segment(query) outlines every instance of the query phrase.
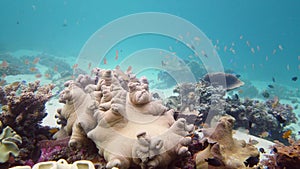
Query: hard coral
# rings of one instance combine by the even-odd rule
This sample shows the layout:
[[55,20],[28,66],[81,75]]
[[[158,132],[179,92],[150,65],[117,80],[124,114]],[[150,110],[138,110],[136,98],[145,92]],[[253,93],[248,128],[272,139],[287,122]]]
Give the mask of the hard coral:
[[235,120],[232,116],[222,116],[219,120],[215,127],[211,128],[202,129],[204,137],[200,141],[202,144],[202,151],[198,152],[195,156],[196,164],[198,169],[207,168],[234,168],[236,169],[241,168],[252,167],[259,162],[259,153],[257,149],[252,145],[247,143],[243,140],[237,140],[232,137],[232,130]]
[[[71,139],[69,145],[75,145],[77,148],[81,146],[80,143],[86,134],[96,145],[99,150],[99,154],[103,156],[107,162],[106,168],[111,168],[115,167],[122,168],[127,168],[137,166],[144,168],[157,168],[170,166],[177,156],[190,155],[187,146],[192,139],[187,135],[193,130],[193,125],[188,125],[184,119],[178,119],[176,122],[173,117],[173,110],[169,110],[163,105],[161,101],[154,101],[149,91],[147,78],[138,79],[126,73],[120,73],[120,69],[113,70],[101,70],[97,71],[99,80],[97,85],[92,84],[86,85],[85,89],[71,82],[61,95],[67,106],[61,109],[60,115],[67,120],[66,125],[61,129],[64,130],[68,125],[68,119],[72,113],[76,113],[77,119],[72,125]],[[74,131],[73,127],[81,129]],[[72,107],[70,112],[67,107]],[[72,103],[73,106],[67,105]]]
[[0,115],[0,119],[2,122],[4,127],[9,126],[13,128],[22,138],[23,141],[19,148],[20,148],[20,154],[18,159],[21,164],[21,161],[25,161],[35,156],[36,150],[35,146],[39,140],[47,139],[51,139],[51,133],[47,131],[51,128],[47,127],[43,127],[40,125],[43,119],[47,114],[45,111],[45,103],[50,99],[52,95],[51,91],[54,87],[52,84],[40,86],[39,81],[32,83],[26,84],[19,82],[15,82],[4,87],[1,87],[0,91],[5,91],[1,98],[2,108],[2,112]]

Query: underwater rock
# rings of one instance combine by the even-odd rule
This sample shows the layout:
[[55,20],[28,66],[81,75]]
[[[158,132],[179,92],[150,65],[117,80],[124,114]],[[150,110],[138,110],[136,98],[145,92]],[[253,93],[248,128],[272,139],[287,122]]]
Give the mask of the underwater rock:
[[243,82],[236,77],[235,75],[231,74],[229,74],[221,72],[216,72],[218,73],[210,73],[206,74],[203,78],[203,80],[208,82],[212,84],[210,85],[217,86],[223,86],[227,91],[232,90],[244,85],[244,82]]
[[259,151],[251,144],[246,143],[244,140],[237,140],[232,137],[232,130],[235,120],[232,116],[222,116],[219,120],[215,127],[211,128],[204,128],[200,130],[203,134],[203,138],[199,142],[202,143],[202,150],[195,154],[195,158],[196,164],[198,169],[213,168],[240,168],[253,167],[258,164],[259,160]]
[[8,126],[7,127],[3,129],[1,134],[0,135],[0,163],[3,163],[7,161],[11,155],[15,157],[19,155],[20,151],[18,145],[22,143],[22,139],[13,129]]
[[[77,119],[73,125],[78,126],[83,134],[78,137],[74,137],[74,131],[72,126],[71,139],[69,145],[75,144],[78,149],[85,133],[97,146],[100,155],[104,157],[107,162],[106,168],[111,168],[115,167],[122,168],[128,168],[132,166],[139,166],[142,168],[155,168],[171,166],[177,156],[184,156],[190,154],[187,147],[191,140],[188,135],[193,129],[193,125],[187,125],[185,119],[178,119],[176,122],[173,117],[173,110],[169,110],[163,105],[161,101],[153,100],[148,87],[148,80],[144,77],[138,79],[125,73],[120,73],[120,68],[116,71],[103,69],[98,72],[98,84],[95,86],[91,84],[85,87],[87,92],[85,94],[83,89],[77,86],[76,83],[70,83],[61,95],[62,100],[66,103],[60,114],[64,116],[64,111],[68,111],[69,103],[76,106],[70,106],[72,110],[70,112],[76,112]],[[80,103],[79,107],[75,103]]]
[[[77,161],[72,164],[68,164],[66,160],[62,159],[61,159],[56,162],[57,161],[53,161],[41,162],[36,164],[32,167],[32,169],[66,169],[70,168],[75,169],[95,169],[94,165],[91,161],[85,160],[81,160]],[[30,166],[18,166],[14,167],[9,169],[31,169],[31,168]]]

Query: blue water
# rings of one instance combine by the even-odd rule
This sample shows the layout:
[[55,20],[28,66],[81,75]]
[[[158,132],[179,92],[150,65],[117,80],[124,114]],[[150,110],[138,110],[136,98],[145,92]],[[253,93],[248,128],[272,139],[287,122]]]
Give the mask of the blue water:
[[[18,1],[16,0],[2,0],[0,3],[1,22],[0,41],[0,51],[3,52],[24,49],[41,51],[63,57],[66,56],[72,56],[77,57],[82,47],[92,34],[105,25],[114,20],[127,15],[144,12],[159,12],[168,13],[182,18],[192,23],[205,33],[212,42],[221,48],[218,52],[225,69],[232,69],[243,75],[246,79],[271,81],[272,76],[276,78],[277,82],[285,83],[296,87],[300,83],[291,81],[291,77],[299,75],[299,70],[298,66],[300,62],[297,57],[300,55],[299,41],[300,33],[300,11],[298,10],[300,2],[296,0],[289,0],[283,1],[277,0],[269,1],[253,0],[249,1],[243,0],[191,0],[187,1],[171,0],[162,1],[158,0],[146,1],[132,0],[116,1],[118,0],[102,1],[94,0],[86,2],[79,0],[68,1],[56,0],[47,1],[37,0]],[[148,39],[126,45],[127,49],[122,49],[124,57],[138,49],[154,47],[159,47],[168,50],[170,43],[176,51],[176,46],[170,42],[164,42],[164,38],[154,40]],[[232,54],[229,49],[233,41],[234,47],[236,54]],[[251,47],[256,49],[258,45],[261,51],[256,51],[255,54],[251,53]],[[283,47],[282,51],[278,49],[279,44]],[[246,46],[246,41],[250,42],[250,47]],[[229,47],[225,53],[224,50],[225,45]],[[276,53],[272,55],[273,49],[276,49]],[[239,39],[242,34],[243,39]],[[216,44],[217,39],[220,44]]]

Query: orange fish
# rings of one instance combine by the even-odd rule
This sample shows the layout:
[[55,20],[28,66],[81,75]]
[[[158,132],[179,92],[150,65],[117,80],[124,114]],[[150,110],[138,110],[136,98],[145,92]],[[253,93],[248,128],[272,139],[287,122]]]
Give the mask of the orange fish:
[[116,51],[115,60],[118,60],[118,56],[119,58],[118,53],[119,53],[117,49]]
[[292,133],[292,130],[288,130],[284,132],[282,136],[283,139],[286,139],[290,137]]
[[9,65],[7,61],[3,60],[1,64],[0,63],[0,68],[3,69],[9,68],[8,67]]
[[41,58],[37,57],[33,60],[33,64],[37,64],[40,60],[40,59]]
[[29,60],[26,59],[24,62],[25,65],[29,65]]
[[35,77],[37,78],[41,78],[43,76],[40,74],[36,74]]
[[276,95],[273,100],[275,102],[272,103],[272,107],[273,109],[278,106],[279,103],[279,99]]
[[37,68],[33,67],[32,66],[29,70],[32,72],[36,72],[37,70]]
[[43,75],[45,76],[45,77],[49,79],[50,77],[51,79],[51,75],[47,73]]
[[78,66],[78,64],[75,64],[71,67],[74,69],[76,69]]
[[103,62],[105,64],[107,64],[107,60],[105,56]]

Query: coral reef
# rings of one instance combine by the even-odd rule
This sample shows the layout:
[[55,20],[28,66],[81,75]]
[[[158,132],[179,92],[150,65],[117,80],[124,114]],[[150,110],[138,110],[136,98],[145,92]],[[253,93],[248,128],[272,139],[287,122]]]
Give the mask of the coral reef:
[[263,165],[273,169],[282,169],[286,168],[291,169],[295,169],[299,168],[300,164],[300,140],[296,141],[290,138],[289,139],[289,146],[285,146],[284,144],[277,141],[274,143],[276,143],[273,147],[273,152],[274,154],[266,156],[269,158],[267,159],[262,161],[262,163]]
[[36,145],[40,140],[49,139],[53,136],[49,131],[51,127],[44,126],[40,126],[43,119],[47,114],[45,111],[45,103],[52,97],[51,91],[55,85],[50,84],[48,85],[40,86],[40,82],[38,81],[33,83],[26,84],[19,82],[15,82],[0,88],[1,93],[0,102],[2,106],[2,111],[0,114],[0,119],[3,123],[3,127],[9,126],[15,131],[22,137],[22,143],[19,147],[20,151],[18,158],[16,158],[17,164],[23,164],[26,160],[30,159],[34,159],[38,158],[39,152]]
[[13,155],[14,157],[18,156],[20,151],[17,145],[22,143],[22,139],[21,138],[13,129],[8,126],[7,127],[3,129],[1,134],[0,135],[0,163],[3,163],[9,160],[10,155]]
[[203,132],[203,137],[200,141],[202,151],[196,153],[195,158],[196,164],[198,169],[213,168],[233,168],[237,169],[240,168],[253,167],[258,164],[259,160],[259,151],[252,145],[247,143],[243,140],[237,140],[232,137],[232,130],[235,120],[232,116],[222,116],[219,120],[215,127],[211,128],[205,128],[201,129],[202,134]]
[[223,115],[227,114],[233,116],[236,120],[235,128],[244,128],[249,130],[250,134],[257,136],[262,136],[262,133],[267,133],[266,138],[270,140],[280,140],[282,143],[287,141],[281,137],[285,130],[284,127],[297,122],[297,119],[292,107],[288,105],[281,104],[278,98],[271,99],[264,102],[246,98],[241,100],[237,94],[236,94],[231,97],[225,97],[226,91],[222,86],[217,86],[215,87],[204,81],[201,81],[197,83],[184,83],[179,85],[174,89],[174,93],[178,94],[178,96],[171,96],[164,101],[166,106],[177,111],[178,117],[184,117],[190,124],[194,124],[198,126],[202,123],[209,123],[214,115]]
[[[71,135],[69,146],[79,148],[85,143],[87,137],[95,143],[99,151],[99,154],[104,157],[107,162],[106,168],[111,168],[115,167],[122,168],[126,168],[138,166],[142,168],[163,168],[171,166],[177,156],[184,156],[190,154],[187,147],[191,140],[188,135],[193,129],[193,125],[187,125],[185,119],[178,119],[176,122],[173,117],[173,109],[169,110],[159,101],[153,100],[148,87],[148,82],[146,78],[137,79],[135,76],[129,73],[122,73],[119,68],[113,71],[109,70],[97,69],[96,74],[98,80],[96,86],[92,80],[89,84],[84,85],[78,80],[66,83],[66,89],[60,94],[60,101],[66,104],[64,107],[58,110],[58,118],[62,125],[62,129],[57,133],[56,137],[61,138],[67,135]],[[76,120],[72,120],[73,116],[77,116]]]
[[221,72],[217,72],[215,73],[210,73],[206,74],[203,78],[203,80],[208,82],[212,84],[210,85],[217,86],[221,86],[227,90],[227,91],[232,90],[236,88],[240,87],[244,85],[244,82],[243,82],[236,77],[235,75]]

